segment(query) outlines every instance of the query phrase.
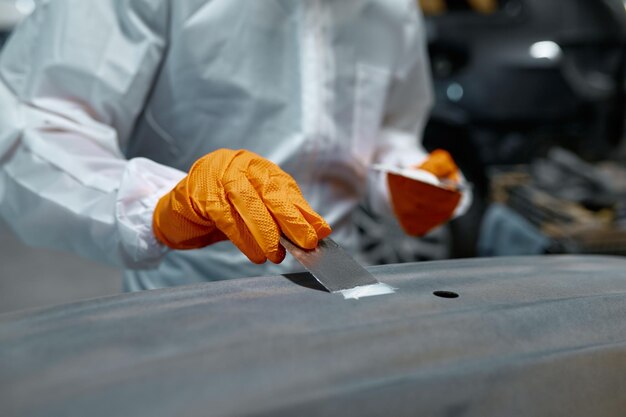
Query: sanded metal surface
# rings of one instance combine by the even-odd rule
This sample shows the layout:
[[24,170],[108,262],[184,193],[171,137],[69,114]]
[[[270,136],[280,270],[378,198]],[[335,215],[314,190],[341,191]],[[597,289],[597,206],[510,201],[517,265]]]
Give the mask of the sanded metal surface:
[[[623,416],[626,409],[626,261],[618,257],[549,257],[474,259],[370,268],[376,277],[399,289],[394,295],[345,301],[342,296],[298,285],[309,285],[310,276],[270,277],[227,281],[103,298],[47,309],[0,315],[0,415],[5,416],[251,416],[514,416],[518,415]],[[457,293],[459,298],[441,298],[432,294],[440,289]]]
[[314,250],[304,250],[295,245],[286,238],[281,237],[281,243],[314,277],[319,282],[330,292],[336,292],[361,286],[374,285],[379,283],[374,276],[347,254],[336,242],[329,238],[322,239]]

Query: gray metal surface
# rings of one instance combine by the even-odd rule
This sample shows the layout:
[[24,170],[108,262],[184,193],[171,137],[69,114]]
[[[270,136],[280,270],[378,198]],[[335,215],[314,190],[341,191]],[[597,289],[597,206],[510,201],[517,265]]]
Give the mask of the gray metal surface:
[[122,291],[121,278],[122,272],[118,269],[87,260],[74,254],[41,248],[28,247],[17,238],[2,219],[0,219],[0,314],[22,309],[63,304],[87,298],[118,294]]
[[330,292],[337,292],[361,286],[374,285],[380,283],[375,277],[345,252],[336,242],[329,238],[320,240],[317,247],[313,250],[304,250],[295,245],[286,238],[281,237],[281,243],[313,276],[321,284]]
[[[379,277],[400,290],[394,295],[345,301],[342,296],[304,287],[313,285],[309,274],[236,280],[108,297],[47,309],[0,315],[0,416],[282,416],[324,415],[329,416],[623,416],[626,409],[626,261],[618,257],[547,257],[478,259],[384,266],[370,269]],[[452,300],[432,295],[437,290],[452,291],[460,295]]]

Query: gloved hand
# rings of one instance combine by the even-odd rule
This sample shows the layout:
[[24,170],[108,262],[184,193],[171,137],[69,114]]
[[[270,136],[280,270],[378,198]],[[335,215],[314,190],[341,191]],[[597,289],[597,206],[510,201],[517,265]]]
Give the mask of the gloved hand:
[[331,229],[322,217],[313,211],[302,195],[294,179],[269,160],[246,150],[236,150],[220,149],[201,158],[194,164],[188,174],[174,189],[159,200],[153,216],[153,228],[156,238],[173,249],[190,249],[203,247],[222,240],[231,240],[253,263],[264,263],[267,259],[279,264],[285,257],[285,250],[278,241],[282,233],[301,248],[312,249],[316,247],[319,239],[325,238],[331,233]]
[[388,173],[388,181],[392,204],[396,216],[405,232],[413,236],[423,236],[434,228],[450,219],[461,199],[461,193],[457,188],[461,177],[459,170],[449,153],[443,150],[436,150],[429,155],[427,160],[416,168],[430,172],[447,186],[437,186],[392,173]]

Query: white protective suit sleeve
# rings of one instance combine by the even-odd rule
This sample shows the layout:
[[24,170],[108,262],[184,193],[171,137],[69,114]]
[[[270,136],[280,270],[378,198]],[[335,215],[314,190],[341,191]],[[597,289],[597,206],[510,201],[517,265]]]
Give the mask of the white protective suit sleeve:
[[[422,133],[434,100],[428,55],[426,49],[426,35],[422,16],[414,2],[410,2],[405,16],[403,46],[400,62],[396,66],[395,71],[392,75],[386,103],[383,121],[374,158],[374,164],[407,167],[418,164],[424,160],[428,154],[421,144]],[[370,170],[368,199],[369,207],[379,215],[391,215],[392,211],[387,183],[387,174],[381,171]]]
[[[422,15],[414,2],[409,2],[405,23],[404,38],[404,52],[392,78],[387,98],[383,122],[374,159],[374,164],[405,168],[419,165],[427,158],[428,153],[422,145],[422,135],[434,101],[433,85],[427,48],[427,38]],[[381,171],[369,170],[368,200],[369,208],[379,215],[391,216],[393,212],[391,206],[386,173]],[[471,203],[471,191],[467,188],[463,193],[462,200],[456,210],[455,217],[464,214]],[[463,177],[461,182],[466,183]]]
[[155,240],[151,229],[151,216],[157,199],[170,190],[186,174],[143,158],[127,160],[121,151],[128,140],[136,119],[142,109],[166,47],[168,2],[160,0],[100,0],[95,2],[80,0],[43,1],[35,12],[17,28],[0,56],[0,203],[0,213],[20,238],[29,245],[69,250],[92,259],[128,268],[148,268],[157,266],[166,249]]

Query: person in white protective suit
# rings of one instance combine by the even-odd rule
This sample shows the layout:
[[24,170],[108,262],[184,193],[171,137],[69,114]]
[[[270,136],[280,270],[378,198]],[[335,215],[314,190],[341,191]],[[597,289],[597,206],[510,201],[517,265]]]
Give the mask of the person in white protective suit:
[[[274,241],[281,232],[296,241],[303,236],[280,221],[270,202],[299,201],[291,177],[298,185],[307,203],[294,203],[306,221],[304,245],[314,246],[332,227],[334,239],[347,248],[355,248],[355,233],[350,216],[363,197],[381,214],[402,216],[406,209],[400,200],[392,207],[386,172],[371,166],[417,167],[429,159],[418,141],[432,101],[422,21],[414,0],[175,0],[46,0],[17,28],[0,56],[0,213],[18,236],[30,245],[62,249],[125,268],[125,289],[140,290],[212,280],[283,273],[300,269],[290,257],[281,263],[285,251]],[[231,200],[239,198],[239,190],[216,190],[224,184],[239,184],[237,175],[247,175],[262,198],[267,190],[244,170],[256,170],[259,177],[270,171],[267,182],[281,177],[280,193],[266,199],[272,231],[270,251],[265,251],[265,233],[231,210]],[[438,224],[459,211],[458,191],[444,190],[454,197],[434,223]],[[240,221],[238,229],[204,206],[220,200],[221,208]],[[464,181],[457,173],[429,171],[439,177]],[[176,234],[189,226],[194,232],[179,239]],[[258,204],[241,193],[242,206]],[[233,179],[222,181],[226,171]]]

